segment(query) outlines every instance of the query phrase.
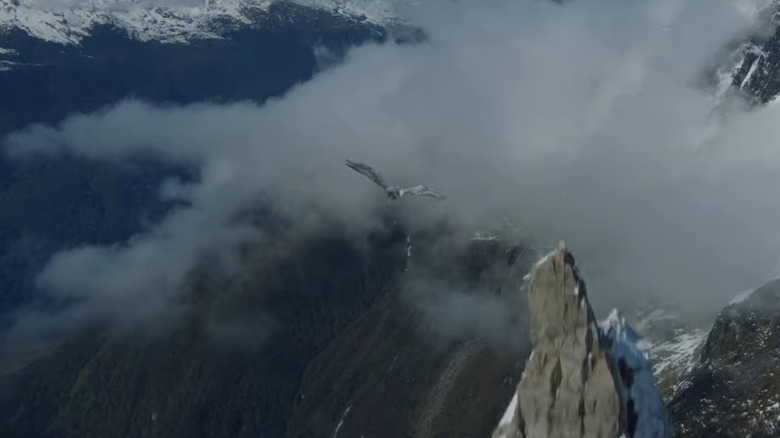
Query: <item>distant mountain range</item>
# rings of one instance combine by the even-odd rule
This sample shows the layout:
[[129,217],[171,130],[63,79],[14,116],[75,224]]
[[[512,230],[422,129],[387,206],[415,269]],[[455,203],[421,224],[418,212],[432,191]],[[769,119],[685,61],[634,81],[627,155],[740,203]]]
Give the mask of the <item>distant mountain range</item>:
[[[183,0],[177,1],[143,0],[87,0],[76,2],[61,0],[0,0],[0,31],[17,28],[38,39],[65,44],[78,44],[98,26],[107,25],[120,29],[133,39],[141,41],[158,41],[166,43],[185,43],[192,40],[222,38],[229,32],[239,28],[258,24],[277,0]],[[379,1],[349,1],[316,0],[298,2],[303,6],[311,7],[336,15],[376,24],[388,24],[398,19],[391,2]]]

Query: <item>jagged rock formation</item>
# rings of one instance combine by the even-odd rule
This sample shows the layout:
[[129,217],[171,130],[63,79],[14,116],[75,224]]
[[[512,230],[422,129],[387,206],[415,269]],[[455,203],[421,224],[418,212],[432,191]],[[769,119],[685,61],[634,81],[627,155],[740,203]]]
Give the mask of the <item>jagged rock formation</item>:
[[707,437],[738,438],[751,437],[755,438],[780,436],[780,357],[780,279],[766,284],[751,294],[745,294],[725,308],[718,317],[702,350],[699,363],[687,380],[686,386],[670,404],[670,410],[675,420],[681,438],[702,438]]
[[617,437],[625,428],[625,413],[621,411],[621,402],[617,384],[610,369],[611,365],[601,344],[596,320],[586,299],[584,285],[576,273],[573,257],[561,246],[555,254],[535,268],[529,292],[529,305],[531,309],[531,337],[535,348],[518,389],[519,423],[525,431],[521,435],[529,438],[570,437]]
[[670,432],[659,394],[653,386],[653,377],[639,344],[639,338],[616,313],[600,328],[588,301],[585,285],[577,270],[573,256],[561,243],[557,250],[535,265],[529,289],[529,305],[531,316],[531,337],[534,348],[509,411],[493,434],[494,438],[607,437],[668,437]]

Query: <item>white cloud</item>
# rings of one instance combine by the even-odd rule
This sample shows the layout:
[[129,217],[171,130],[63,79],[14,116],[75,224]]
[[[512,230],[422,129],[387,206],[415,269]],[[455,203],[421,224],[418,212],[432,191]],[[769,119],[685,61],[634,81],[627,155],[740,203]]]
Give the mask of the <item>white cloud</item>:
[[[80,294],[101,309],[105,289],[118,295],[122,313],[144,301],[129,298],[154,290],[175,290],[194,254],[204,248],[223,247],[247,236],[231,226],[233,214],[270,186],[284,201],[285,208],[301,217],[320,209],[356,225],[370,220],[367,205],[383,201],[377,189],[342,165],[344,157],[366,161],[401,183],[427,182],[450,195],[445,203],[413,201],[417,215],[432,209],[478,223],[498,214],[510,215],[540,242],[566,241],[576,252],[596,303],[632,302],[649,293],[683,296],[694,307],[718,307],[734,293],[768,278],[780,261],[780,201],[774,193],[780,181],[778,106],[745,113],[734,108],[725,120],[714,116],[714,100],[695,86],[705,65],[711,63],[722,47],[749,25],[752,19],[728,0],[576,1],[561,6],[547,0],[440,3],[416,10],[410,18],[428,31],[431,40],[418,46],[368,45],[353,50],[345,62],[262,107],[250,103],[159,107],[129,101],[94,114],[73,116],[58,127],[33,126],[8,138],[6,152],[17,159],[36,153],[68,152],[96,159],[119,160],[142,152],[200,168],[200,181],[182,188],[171,183],[164,192],[185,198],[191,206],[175,212],[158,227],[117,248],[81,248],[55,256],[41,276],[41,284],[58,294]],[[119,287],[113,278],[128,278]]]
[[500,296],[484,290],[478,292],[461,290],[458,285],[438,283],[422,274],[417,274],[407,279],[407,285],[403,297],[410,304],[421,311],[424,316],[423,329],[432,334],[448,339],[472,339],[477,338],[494,346],[500,351],[516,352],[525,350],[529,345],[530,339],[524,336],[524,329],[527,325],[526,306],[519,301],[525,298],[521,296]]

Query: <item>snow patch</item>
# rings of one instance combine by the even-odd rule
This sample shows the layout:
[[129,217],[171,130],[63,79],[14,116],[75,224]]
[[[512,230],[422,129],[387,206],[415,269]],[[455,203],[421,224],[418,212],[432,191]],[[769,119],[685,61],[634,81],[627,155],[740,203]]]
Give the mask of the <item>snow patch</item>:
[[533,268],[528,273],[523,276],[524,287],[528,285],[533,279],[533,275],[534,271],[542,265],[549,259],[555,255],[558,249],[556,249],[549,252],[543,256],[535,262]]
[[497,427],[496,432],[492,438],[508,438],[516,436],[516,432],[518,427],[516,418],[518,399],[518,393],[516,390],[513,397],[503,415]]
[[389,23],[401,20],[401,9],[414,6],[417,2],[413,0],[307,0],[293,0],[299,4],[333,12],[340,15],[365,18],[365,21],[378,24]]
[[544,264],[546,262],[552,257],[556,254],[557,250],[553,250],[551,251],[545,255],[535,263],[534,267],[537,268]]
[[518,401],[518,394],[516,390],[514,395],[501,419],[499,423],[499,427],[511,424],[514,421],[516,413],[516,409]]
[[599,323],[599,328],[602,333],[607,333],[613,327],[617,327],[625,324],[625,319],[622,317],[617,309],[613,309],[607,317]]
[[498,240],[498,236],[494,234],[484,234],[477,232],[475,232],[472,237],[471,240],[478,241],[494,241]]
[[[82,39],[88,36],[93,28],[100,25],[112,25],[125,31],[130,37],[143,41],[156,40],[167,43],[183,43],[191,39],[218,38],[217,34],[209,30],[210,24],[217,20],[226,19],[241,23],[249,23],[239,8],[246,2],[238,0],[214,0],[197,4],[193,2],[184,2],[177,4],[168,2],[165,6],[156,6],[154,1],[139,2],[131,0],[83,0],[77,3],[72,2],[45,0],[18,0],[18,6],[14,4],[14,0],[0,0],[0,10],[5,10],[4,14],[0,15],[0,28],[18,28],[39,39],[64,44],[79,44]],[[246,3],[247,7],[256,8],[267,7],[270,2],[257,2]]]
[[689,332],[680,331],[673,339],[660,343],[651,345],[649,351],[650,356],[653,361],[656,374],[662,375],[672,370],[676,370],[680,374],[688,373],[696,364],[695,351],[703,344],[707,337],[708,332],[700,329],[696,329]]
[[13,71],[17,67],[23,66],[38,67],[42,66],[42,64],[28,63],[16,62],[10,61],[0,60],[0,72],[4,72]]
[[348,406],[341,416],[340,420],[336,426],[333,433],[333,438],[336,438],[346,418],[350,411],[352,406]]
[[754,44],[750,44],[742,51],[742,58],[749,54],[755,55],[755,58],[752,63],[750,67],[748,72],[743,80],[740,84],[740,88],[743,88],[749,84],[753,76],[759,65],[764,59],[768,57],[767,53],[765,52],[759,47]]
[[761,60],[760,56],[759,58],[754,59],[748,72],[743,80],[740,84],[740,88],[745,88],[750,82]]

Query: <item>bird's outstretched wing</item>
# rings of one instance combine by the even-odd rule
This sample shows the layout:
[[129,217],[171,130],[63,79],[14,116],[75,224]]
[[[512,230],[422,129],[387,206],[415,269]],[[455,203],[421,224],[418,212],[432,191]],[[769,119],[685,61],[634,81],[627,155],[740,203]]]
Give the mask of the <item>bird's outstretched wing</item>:
[[383,189],[387,190],[387,185],[383,177],[379,172],[375,170],[370,166],[362,163],[356,162],[350,160],[346,160],[346,165],[352,169],[364,175]]
[[429,187],[425,185],[418,185],[413,187],[405,188],[400,190],[400,196],[409,195],[420,196],[424,196],[431,197],[439,199],[444,199],[447,197],[445,195],[438,193],[434,191]]

